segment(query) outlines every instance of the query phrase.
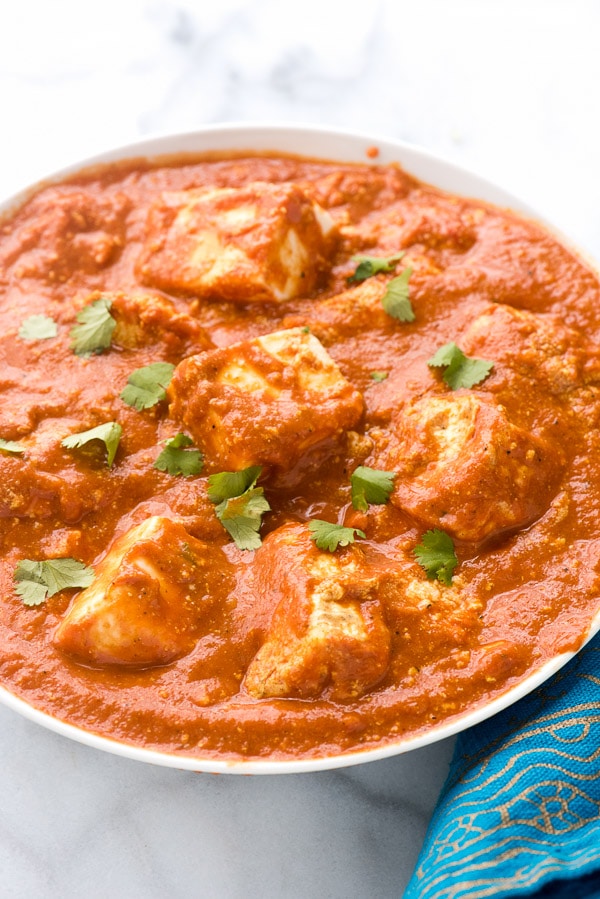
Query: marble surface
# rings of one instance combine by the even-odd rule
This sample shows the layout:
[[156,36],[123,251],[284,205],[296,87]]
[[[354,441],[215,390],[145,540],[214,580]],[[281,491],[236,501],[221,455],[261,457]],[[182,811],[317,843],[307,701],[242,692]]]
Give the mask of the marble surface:
[[[223,121],[294,121],[353,128],[420,144],[501,183],[559,224],[582,247],[600,257],[600,119],[598,115],[600,7],[594,0],[425,0],[416,3],[399,0],[306,0],[294,6],[278,0],[157,0],[87,4],[71,0],[20,0],[0,7],[0,195],[5,195],[70,162],[139,137]],[[129,761],[70,742],[0,707],[0,893],[1,897],[162,899],[166,896],[247,897],[400,897],[409,876],[450,757],[449,741],[383,762],[321,774],[247,778],[190,774]]]

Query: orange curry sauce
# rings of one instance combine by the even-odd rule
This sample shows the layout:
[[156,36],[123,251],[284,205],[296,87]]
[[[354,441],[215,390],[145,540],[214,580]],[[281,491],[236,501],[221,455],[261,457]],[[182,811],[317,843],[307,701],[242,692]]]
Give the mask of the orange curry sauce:
[[[485,204],[449,196],[417,182],[398,167],[250,156],[112,165],[44,188],[3,221],[0,231],[0,439],[21,442],[23,453],[0,452],[0,681],[12,692],[55,717],[125,742],[202,758],[309,757],[378,746],[427,729],[498,695],[554,654],[578,647],[598,606],[600,361],[600,288],[594,273],[539,226]],[[261,465],[260,481],[272,511],[263,514],[260,549],[240,550],[224,529],[207,494],[208,475]],[[87,591],[65,590],[30,608],[15,594],[14,572],[20,560],[74,558],[105,574],[94,602],[72,613]],[[108,298],[116,325],[109,348],[86,356],[73,352],[71,332],[79,312],[99,297]],[[177,365],[166,400],[139,411],[119,398],[132,371],[158,361]],[[490,374],[477,385],[452,390],[428,360],[451,341],[469,357],[494,362]],[[413,550],[434,527],[452,536],[458,561],[451,584],[428,578]],[[358,465],[396,473],[392,496],[362,513],[351,506],[350,476]],[[205,455],[199,476],[173,475],[152,467],[165,440],[184,432]],[[361,529],[366,536],[332,552],[317,549],[306,524],[316,518]],[[112,467],[100,442],[69,450],[62,439],[114,420],[123,432]],[[400,321],[381,306],[387,285],[408,268],[413,321]],[[351,282],[358,254],[387,258],[405,251],[404,257],[363,282]],[[57,337],[25,340],[18,331],[32,315],[50,316],[58,325]],[[116,599],[106,598],[120,576]]]

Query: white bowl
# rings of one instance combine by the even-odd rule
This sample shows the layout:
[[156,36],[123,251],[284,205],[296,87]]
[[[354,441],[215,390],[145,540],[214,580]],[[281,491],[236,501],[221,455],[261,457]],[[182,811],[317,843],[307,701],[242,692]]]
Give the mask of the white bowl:
[[[451,193],[482,200],[514,211],[543,223],[564,243],[570,243],[561,232],[517,198],[496,185],[424,150],[399,141],[386,140],[377,136],[299,125],[225,124],[209,126],[193,132],[157,137],[126,145],[78,162],[45,178],[43,184],[56,182],[82,170],[106,163],[135,158],[155,159],[176,154],[195,154],[213,151],[270,151],[331,160],[383,164],[397,162],[409,173],[421,180]],[[92,747],[139,761],[198,772],[248,774],[276,774],[319,771],[379,760],[425,746],[456,734],[490,717],[528,694],[563,667],[576,653],[570,652],[557,655],[504,693],[491,701],[415,736],[402,738],[378,748],[324,757],[286,761],[272,760],[219,760],[177,755],[146,749],[94,734],[40,711],[0,686],[0,701],[25,717],[64,736]],[[16,207],[41,186],[37,184],[0,203],[0,215]],[[585,636],[586,642],[600,630],[600,610]],[[378,156],[372,160],[368,150],[377,147]]]

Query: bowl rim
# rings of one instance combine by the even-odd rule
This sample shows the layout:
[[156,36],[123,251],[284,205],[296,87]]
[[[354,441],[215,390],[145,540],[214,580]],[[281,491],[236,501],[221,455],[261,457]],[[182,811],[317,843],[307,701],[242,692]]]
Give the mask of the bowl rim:
[[[58,169],[0,201],[0,217],[7,215],[44,187],[110,163],[147,159],[154,163],[177,156],[219,152],[281,153],[339,162],[350,161],[374,166],[396,161],[409,173],[421,181],[452,193],[508,209],[543,226],[587,264],[596,267],[593,261],[552,223],[522,200],[492,181],[431,151],[405,141],[363,132],[310,124],[262,122],[229,122],[211,124],[188,131],[157,134],[112,147]],[[189,771],[254,775],[316,772],[382,760],[439,742],[484,721],[526,696],[567,664],[600,629],[600,607],[590,624],[579,650],[559,653],[489,702],[481,701],[473,708],[424,731],[370,749],[357,749],[339,754],[304,757],[296,759],[206,757],[156,750],[97,734],[42,711],[0,684],[0,703],[40,726],[84,745],[132,760]],[[368,151],[375,146],[379,150],[375,158],[369,156]]]
[[[376,165],[398,160],[400,152],[408,163],[401,166],[421,181],[439,188],[420,173],[423,167],[441,167],[455,179],[465,180],[476,190],[485,190],[487,202],[528,215],[546,224],[544,216],[522,199],[491,179],[424,147],[402,139],[397,139],[371,132],[308,123],[259,121],[255,122],[234,121],[206,124],[190,130],[155,132],[145,137],[110,146],[61,166],[22,186],[6,197],[0,197],[0,212],[13,209],[42,188],[108,163],[145,158],[155,162],[164,157],[224,151],[274,152],[316,158],[334,162],[343,161],[361,162],[367,165]],[[308,140],[311,146],[323,146],[323,152],[304,151],[301,146]],[[461,196],[477,200],[482,198],[478,193],[460,192]],[[330,155],[331,146],[339,146],[342,152]],[[374,159],[366,151],[376,147],[378,154]],[[228,142],[223,144],[224,135]]]
[[427,747],[457,734],[483,722],[524,698],[544,683],[575,657],[600,629],[600,611],[595,617],[579,650],[562,653],[550,659],[543,665],[490,702],[481,704],[463,714],[425,731],[371,749],[355,750],[346,753],[293,759],[251,758],[246,759],[205,757],[171,753],[144,747],[97,734],[91,730],[86,730],[40,710],[0,685],[0,703],[28,720],[72,741],[134,761],[198,773],[250,775],[270,775],[310,773],[342,768],[383,760]]

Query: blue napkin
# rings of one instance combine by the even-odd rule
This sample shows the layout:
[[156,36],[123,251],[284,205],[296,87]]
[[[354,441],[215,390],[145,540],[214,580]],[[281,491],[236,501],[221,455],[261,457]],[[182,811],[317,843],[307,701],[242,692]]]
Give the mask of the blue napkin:
[[524,896],[569,899],[600,896],[600,633],[564,668],[527,698],[459,736],[449,775],[431,821],[425,843],[403,899],[475,899]]

